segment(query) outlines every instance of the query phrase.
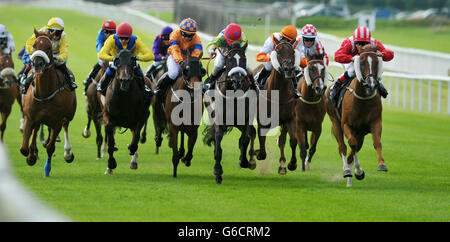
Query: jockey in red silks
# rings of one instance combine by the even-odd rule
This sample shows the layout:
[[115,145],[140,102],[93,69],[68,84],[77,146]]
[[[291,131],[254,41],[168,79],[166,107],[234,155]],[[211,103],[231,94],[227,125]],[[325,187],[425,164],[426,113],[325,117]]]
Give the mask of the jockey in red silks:
[[[373,46],[378,46],[377,55],[381,56],[384,61],[388,61],[392,60],[394,56],[394,52],[385,48],[382,43],[372,37],[369,29],[365,27],[357,27],[354,32],[353,35],[345,39],[341,45],[341,46],[335,53],[334,58],[336,62],[344,64],[349,64],[344,74],[339,77],[335,82],[334,86],[332,86],[330,93],[330,99],[335,106],[337,106],[338,100],[336,100],[338,95],[337,94],[341,88],[343,83],[347,80],[351,80],[356,76],[353,61],[353,57],[359,54],[356,46],[359,45],[363,46],[370,43]],[[387,91],[384,87],[380,81],[379,83],[378,90],[385,99],[388,94]]]

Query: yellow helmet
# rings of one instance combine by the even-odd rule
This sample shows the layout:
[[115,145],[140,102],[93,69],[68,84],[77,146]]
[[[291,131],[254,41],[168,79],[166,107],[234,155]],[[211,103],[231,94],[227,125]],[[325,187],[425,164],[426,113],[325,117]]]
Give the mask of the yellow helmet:
[[294,26],[290,25],[288,25],[283,28],[280,34],[284,37],[288,39],[290,41],[296,38],[297,36],[297,30]]
[[48,26],[49,29],[64,30],[64,23],[62,19],[58,17],[52,17],[48,22],[47,26]]

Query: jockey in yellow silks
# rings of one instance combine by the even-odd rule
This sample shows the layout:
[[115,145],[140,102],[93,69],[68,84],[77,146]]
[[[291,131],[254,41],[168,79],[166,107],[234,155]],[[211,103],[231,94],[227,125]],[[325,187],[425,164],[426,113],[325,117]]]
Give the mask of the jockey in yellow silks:
[[180,68],[181,68],[180,63],[186,59],[188,55],[188,53],[193,57],[201,58],[203,51],[202,45],[200,37],[196,34],[197,30],[197,23],[192,18],[188,18],[183,20],[180,24],[180,28],[173,31],[170,35],[170,46],[168,50],[168,56],[166,64],[168,69],[167,75],[165,75],[164,79],[161,79],[158,83],[155,93],[161,101],[168,87],[174,83],[179,74]]
[[[116,34],[109,36],[104,43],[104,45],[98,54],[99,59],[109,62],[109,66],[96,89],[104,95],[106,94],[106,88],[114,76],[117,68],[114,64],[113,60],[117,55],[119,50],[126,49],[132,51],[137,60],[146,62],[154,60],[154,55],[138,36],[132,34],[132,26],[125,22],[118,25],[116,30]],[[139,65],[135,66],[135,73],[138,78],[138,84],[140,88],[144,90],[145,96],[147,100],[152,94],[150,89],[146,86],[143,73]]]
[[[39,32],[45,32],[49,34],[55,33],[51,39],[53,55],[53,59],[55,60],[55,67],[60,70],[63,74],[65,80],[68,85],[70,90],[74,91],[77,86],[72,72],[67,68],[66,64],[68,57],[68,39],[67,35],[64,30],[64,23],[62,19],[58,17],[52,17],[48,22],[48,24],[40,29]],[[31,57],[33,60],[34,45],[36,38],[34,33],[26,42],[25,50]],[[31,75],[24,80],[23,85],[22,93],[25,94],[29,85],[35,76]],[[27,74],[30,68],[27,67],[24,77]]]

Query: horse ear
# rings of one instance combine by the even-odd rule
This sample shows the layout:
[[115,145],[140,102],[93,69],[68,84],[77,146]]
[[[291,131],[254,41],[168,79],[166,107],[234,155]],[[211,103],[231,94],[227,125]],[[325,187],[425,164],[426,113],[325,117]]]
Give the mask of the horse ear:
[[36,37],[39,37],[40,35],[39,31],[36,30],[36,28],[34,28],[34,33]]

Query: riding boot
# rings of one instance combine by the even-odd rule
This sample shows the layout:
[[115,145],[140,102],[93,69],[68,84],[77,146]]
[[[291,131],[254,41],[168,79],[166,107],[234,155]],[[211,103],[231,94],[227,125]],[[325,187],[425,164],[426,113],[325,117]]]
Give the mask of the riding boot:
[[259,94],[260,88],[259,84],[256,82],[254,78],[252,73],[248,70],[247,71],[248,75],[247,76],[248,79],[251,84],[251,85],[255,90],[257,95]]
[[215,87],[215,83],[218,77],[219,76],[214,75],[214,73],[210,73],[212,74],[207,78],[205,80],[202,86],[202,92],[204,93],[209,90],[211,90]]
[[101,68],[101,66],[97,63],[96,63],[86,79],[83,82],[84,86],[84,93],[82,94],[86,95],[87,90],[89,86],[95,78]]
[[145,80],[145,78],[142,72],[139,68],[137,73],[138,77],[138,83],[137,81],[138,86],[142,89],[144,93],[144,97],[145,101],[149,101],[153,93],[150,88],[146,85]]
[[378,89],[379,92],[382,97],[385,98],[387,97],[388,93],[384,86],[381,82],[379,82]]
[[73,91],[77,88],[77,86],[75,82],[75,78],[74,78],[73,74],[70,73],[65,63],[58,66],[56,67],[61,71],[62,71],[64,78],[64,80],[68,86],[70,91],[72,92]]
[[295,99],[299,98],[301,95],[298,89],[297,88],[296,82],[296,78],[292,78],[291,81],[291,82],[293,89],[293,95]]
[[27,92],[27,90],[30,84],[34,78],[34,74],[32,73],[28,76],[27,77],[26,73],[22,79],[21,83],[22,89],[22,94],[24,94],[24,96]]
[[338,80],[335,81],[334,85],[331,89],[329,98],[333,105],[336,107],[338,106],[337,103],[337,99],[338,99],[337,95],[341,89],[342,85],[342,83],[339,78]]
[[265,81],[270,74],[272,72],[267,70],[263,67],[260,72],[255,75],[255,80],[261,87],[264,86],[265,82]]
[[154,91],[154,95],[156,95],[156,98],[162,102],[164,102],[164,97],[166,93],[168,88],[173,84],[174,80],[171,79],[167,73],[164,78],[165,79],[160,80],[157,85]]
[[99,82],[99,85],[97,87],[97,91],[101,93],[104,97],[106,95],[106,91],[108,86],[114,75],[110,73],[108,76],[108,73],[105,73],[102,77]]

